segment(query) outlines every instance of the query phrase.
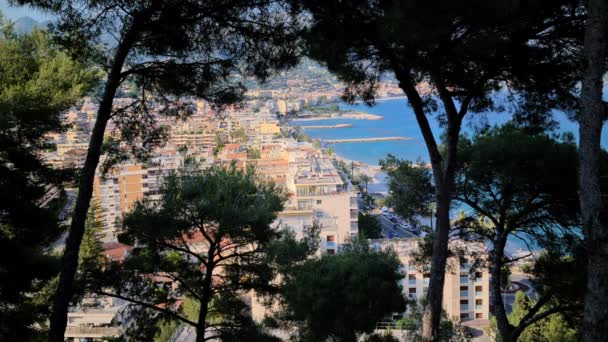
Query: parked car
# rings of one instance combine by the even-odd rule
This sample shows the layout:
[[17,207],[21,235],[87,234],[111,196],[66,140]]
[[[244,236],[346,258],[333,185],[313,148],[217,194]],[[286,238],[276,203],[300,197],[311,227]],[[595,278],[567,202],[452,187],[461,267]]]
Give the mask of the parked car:
[[474,330],[472,328],[465,326],[464,325],[463,330],[464,336],[467,338],[473,338],[474,336]]

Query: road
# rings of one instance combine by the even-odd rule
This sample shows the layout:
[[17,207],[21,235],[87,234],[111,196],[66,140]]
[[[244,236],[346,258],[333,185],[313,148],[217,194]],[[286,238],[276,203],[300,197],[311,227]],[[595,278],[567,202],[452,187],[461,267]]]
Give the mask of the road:
[[408,238],[417,237],[416,235],[402,227],[403,223],[398,223],[396,224],[392,222],[388,218],[381,214],[376,215],[376,217],[380,223],[382,228],[382,235],[388,238],[391,232],[393,237]]

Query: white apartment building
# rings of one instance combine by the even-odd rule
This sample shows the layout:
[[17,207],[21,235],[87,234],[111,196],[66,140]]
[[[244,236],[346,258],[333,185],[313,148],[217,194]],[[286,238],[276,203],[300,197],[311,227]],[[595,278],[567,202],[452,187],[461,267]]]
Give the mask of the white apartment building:
[[321,226],[320,236],[321,240],[320,248],[322,253],[334,254],[339,250],[341,245],[350,241],[351,237],[357,234],[358,207],[356,191],[346,178],[338,172],[331,159],[314,153],[302,153],[302,151],[292,151],[290,155],[289,170],[286,180],[286,186],[290,196],[285,209],[279,216],[278,222],[287,226],[300,236],[305,228],[312,226],[315,222]]
[[68,319],[65,334],[65,338],[69,341],[101,341],[105,338],[110,337],[118,337],[123,334],[128,324],[129,319],[126,313],[128,303],[122,300],[110,297],[102,297],[98,298],[84,298],[80,306],[70,307],[68,313]]
[[[451,242],[451,249],[465,252],[462,257],[449,257],[446,270],[443,299],[443,307],[449,317],[460,321],[477,320],[489,320],[489,273],[485,267],[478,267],[473,273],[471,269],[475,259],[483,258],[485,251],[484,243],[459,240]],[[420,300],[426,296],[430,278],[430,265],[417,265],[414,256],[418,248],[419,239],[376,239],[370,241],[372,248],[382,250],[392,248],[397,254],[403,265],[402,269],[405,276],[401,282],[405,297],[411,299]]]

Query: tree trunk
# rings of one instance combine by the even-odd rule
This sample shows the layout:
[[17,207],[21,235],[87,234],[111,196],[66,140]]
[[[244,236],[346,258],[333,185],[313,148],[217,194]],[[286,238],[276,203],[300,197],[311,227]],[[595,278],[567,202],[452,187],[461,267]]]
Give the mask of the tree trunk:
[[511,341],[512,337],[513,326],[509,322],[505,309],[503,300],[501,294],[501,281],[503,262],[504,250],[506,243],[506,237],[503,237],[502,231],[497,231],[498,238],[494,242],[494,248],[492,252],[491,260],[490,273],[491,277],[490,282],[490,286],[493,292],[492,303],[494,311],[493,314],[496,317],[497,327],[503,342]]
[[73,284],[78,265],[78,259],[80,247],[85,228],[85,223],[92,196],[95,173],[100,157],[105,129],[112,112],[113,100],[117,89],[120,85],[122,68],[135,38],[135,33],[132,26],[125,35],[116,50],[113,61],[105,86],[103,96],[98,109],[96,120],[92,133],[85,162],[80,175],[79,190],[64,253],[62,259],[62,266],[50,320],[49,342],[63,342],[67,321],[67,311],[73,295]]
[[604,65],[606,54],[608,11],[608,3],[604,0],[589,0],[584,46],[584,52],[586,63],[582,81],[581,100],[579,158],[579,196],[588,256],[587,288],[586,292],[583,325],[583,341],[604,341],[608,335],[608,267],[608,229],[605,215],[603,215],[602,196],[600,186],[600,159],[601,151],[600,142],[604,112],[602,100]]
[[448,237],[450,229],[450,221],[449,217],[450,203],[450,197],[444,194],[442,197],[438,198],[437,205],[437,229],[434,236],[432,253],[431,270],[431,274],[427,296],[428,303],[425,309],[422,322],[423,326],[422,336],[424,341],[438,341],[439,337],[439,329],[442,310],[443,294],[443,290],[445,279],[445,269],[447,260],[448,248]]
[[447,144],[447,153],[445,162],[442,158],[425,113],[423,103],[407,70],[400,69],[397,65],[393,65],[400,86],[405,93],[414,111],[415,116],[428,150],[435,183],[435,192],[437,197],[436,220],[436,228],[433,245],[431,268],[431,277],[427,296],[428,304],[425,308],[422,322],[423,326],[422,337],[423,341],[437,341],[439,337],[439,329],[442,310],[443,292],[445,277],[445,269],[448,252],[448,242],[450,227],[450,219],[449,214],[451,202],[451,189],[454,179],[454,164],[456,156],[458,139],[460,128],[460,119],[450,98],[443,97],[442,100],[448,113]]
[[[208,312],[208,307],[212,296],[213,274],[215,266],[214,261],[216,253],[215,243],[211,243],[207,255],[208,262],[206,266],[205,277],[203,284],[202,295],[200,301],[200,307],[196,330],[197,331],[196,342],[205,342],[205,333],[207,328],[206,319]],[[220,237],[217,241],[221,241]]]

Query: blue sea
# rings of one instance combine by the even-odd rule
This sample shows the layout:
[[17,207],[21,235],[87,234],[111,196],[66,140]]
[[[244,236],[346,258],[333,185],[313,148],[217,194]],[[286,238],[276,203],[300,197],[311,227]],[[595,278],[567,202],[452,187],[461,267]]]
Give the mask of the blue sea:
[[[291,125],[298,125],[304,128],[309,125],[332,125],[344,123],[352,124],[352,127],[331,129],[306,129],[305,131],[311,138],[326,139],[336,139],[399,136],[405,136],[413,139],[404,141],[392,141],[345,143],[333,144],[332,148],[340,156],[348,159],[361,161],[370,165],[378,165],[378,161],[390,153],[400,158],[414,161],[418,159],[428,162],[428,152],[413,112],[405,98],[379,100],[373,107],[362,104],[340,104],[340,109],[366,112],[382,116],[384,120],[335,119],[292,122]],[[493,112],[485,114],[468,114],[464,121],[462,131],[471,135],[476,129],[485,125],[502,125],[511,119],[511,114],[504,112],[498,113]],[[570,120],[564,112],[553,111],[553,119],[559,124],[556,133],[572,132],[578,141],[578,124]],[[512,254],[526,249],[524,243],[512,237],[508,244],[508,249]],[[435,117],[429,117],[429,122],[436,139],[438,139],[443,129]],[[370,191],[386,192],[386,185],[382,182],[378,184],[370,184]],[[604,128],[602,135],[601,143],[604,147],[608,146],[608,134]],[[510,104],[502,103],[505,107]]]
[[[332,147],[337,154],[348,159],[361,161],[370,165],[378,165],[378,161],[390,153],[400,158],[414,161],[419,158],[428,163],[428,152],[413,112],[405,98],[379,100],[375,105],[371,107],[364,104],[340,104],[340,109],[366,112],[382,116],[384,120],[330,119],[326,120],[304,121],[293,122],[290,124],[305,127],[311,125],[331,125],[347,123],[353,127],[329,129],[305,129],[306,133],[312,138],[325,139],[337,139],[400,136],[412,138],[411,140],[399,141],[364,142],[334,144]],[[485,114],[468,114],[465,118],[463,125],[463,132],[471,134],[477,128],[486,124],[495,125],[503,124],[511,119],[511,114],[494,112]],[[559,125],[558,132],[572,132],[578,139],[578,124],[568,119],[564,113],[556,111],[552,115]],[[429,123],[437,140],[443,129],[435,117],[429,117]],[[605,129],[602,136],[602,146],[608,146],[608,134]]]

